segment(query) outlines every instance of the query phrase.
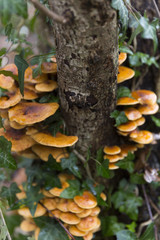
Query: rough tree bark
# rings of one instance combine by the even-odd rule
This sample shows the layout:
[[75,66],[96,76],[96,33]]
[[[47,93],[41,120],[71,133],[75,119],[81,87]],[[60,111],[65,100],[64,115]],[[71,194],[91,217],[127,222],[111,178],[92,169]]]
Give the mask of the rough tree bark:
[[113,123],[109,116],[112,111],[114,110],[116,102],[116,95],[118,48],[117,23],[116,12],[110,7],[110,1],[102,0],[50,0],[50,4],[56,13],[70,18],[70,22],[65,25],[55,23],[53,28],[55,32],[58,72],[58,76],[59,92],[62,112],[69,134],[77,135],[79,139],[77,146],[81,153],[85,154],[89,146],[93,149],[96,150],[101,146],[108,143],[112,144],[115,141]]

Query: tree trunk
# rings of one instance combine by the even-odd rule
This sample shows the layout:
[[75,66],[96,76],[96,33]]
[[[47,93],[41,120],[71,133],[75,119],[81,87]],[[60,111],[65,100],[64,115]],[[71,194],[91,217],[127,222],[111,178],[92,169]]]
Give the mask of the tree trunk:
[[62,113],[67,126],[68,133],[72,135],[77,135],[79,139],[77,146],[81,153],[85,154],[90,146],[94,151],[108,143],[112,144],[114,140],[115,131],[113,127],[113,123],[110,117],[110,113],[114,110],[116,103],[116,98],[118,50],[117,22],[116,13],[110,6],[110,1],[102,0],[50,0],[50,4],[56,13],[69,17],[70,19],[69,23],[64,25],[55,23],[53,28],[55,32],[58,72],[58,77],[59,93]]

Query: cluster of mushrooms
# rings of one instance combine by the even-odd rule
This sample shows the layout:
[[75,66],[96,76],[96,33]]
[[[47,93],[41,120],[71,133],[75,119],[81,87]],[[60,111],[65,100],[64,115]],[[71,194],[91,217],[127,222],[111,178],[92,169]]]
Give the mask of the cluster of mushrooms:
[[[120,135],[129,137],[129,140],[134,142],[138,144],[128,144],[120,146],[104,146],[104,154],[105,152],[104,159],[109,159],[109,169],[117,169],[119,168],[115,163],[127,156],[128,152],[134,152],[139,148],[143,148],[144,144],[148,144],[154,142],[154,135],[150,131],[144,130],[140,130],[139,127],[145,123],[145,119],[143,115],[151,115],[157,113],[159,107],[157,103],[157,97],[155,93],[149,90],[142,89],[131,92],[131,97],[122,97],[117,100],[117,106],[121,109],[118,111],[123,111],[128,120],[127,122],[117,126],[117,130]],[[123,82],[133,77],[135,73],[133,70],[124,66],[119,66],[119,71],[117,78],[117,83]],[[126,60],[127,54],[125,53],[120,53],[119,58],[119,65],[120,65]]]
[[[9,141],[11,141],[12,145],[11,150],[14,155],[16,155],[33,159],[40,159],[47,162],[50,153],[56,161],[60,162],[62,158],[67,158],[68,154],[65,148],[74,145],[78,140],[78,136],[67,136],[59,132],[54,136],[47,131],[47,126],[43,125],[43,121],[49,117],[54,115],[60,106],[57,102],[41,103],[35,100],[49,92],[51,92],[57,88],[56,76],[57,68],[56,59],[53,57],[53,62],[47,63],[43,63],[41,67],[42,74],[33,79],[32,74],[32,68],[27,68],[25,72],[24,81],[24,96],[21,95],[17,82],[11,77],[0,74],[0,87],[4,93],[0,98],[0,115],[3,121],[3,128],[0,128],[0,136],[4,136]],[[25,218],[20,225],[21,229],[26,232],[35,232],[35,239],[37,240],[39,235],[40,229],[34,222],[34,217],[46,216],[55,217],[62,221],[66,229],[74,236],[80,236],[84,238],[84,240],[90,240],[93,238],[93,234],[100,229],[100,220],[98,216],[100,209],[97,205],[97,201],[93,194],[88,191],[84,191],[82,196],[75,196],[74,199],[65,199],[60,196],[61,192],[69,186],[68,179],[74,179],[74,176],[65,174],[59,174],[59,179],[63,187],[59,188],[54,187],[48,191],[41,189],[41,191],[44,197],[37,206],[34,216],[32,216],[28,207],[23,207],[18,210],[18,214],[23,216]],[[10,64],[1,69],[7,71],[11,71],[14,75],[18,76],[18,72],[17,68],[14,64]],[[21,192],[16,194],[18,199],[26,199],[26,194],[22,185],[19,185]],[[106,201],[106,196],[102,192],[101,197]],[[50,73],[55,80],[49,80]]]
[[[62,173],[58,176],[63,187],[59,188],[55,187],[49,190],[41,189],[42,194],[43,193],[44,197],[37,206],[34,216],[32,216],[28,207],[24,207],[18,210],[19,215],[25,217],[20,226],[21,229],[26,232],[30,232],[34,231],[35,239],[38,240],[38,234],[39,236],[40,229],[34,221],[34,218],[39,217],[43,215],[60,219],[63,223],[65,228],[70,232],[72,236],[83,237],[84,240],[91,240],[93,237],[93,233],[94,233],[100,230],[100,220],[97,215],[100,213],[100,209],[97,205],[97,201],[93,194],[88,191],[84,191],[82,196],[76,196],[72,199],[65,199],[60,197],[60,195],[63,191],[63,190],[69,186],[68,180],[74,179],[75,176]],[[16,194],[18,199],[23,199],[27,196],[21,184],[20,186],[21,192]],[[106,200],[106,196],[104,193],[100,193],[103,200]]]

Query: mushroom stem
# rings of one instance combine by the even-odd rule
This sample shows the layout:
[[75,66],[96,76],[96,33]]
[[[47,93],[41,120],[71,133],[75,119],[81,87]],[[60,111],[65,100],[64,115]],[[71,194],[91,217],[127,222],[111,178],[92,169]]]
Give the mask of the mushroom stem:
[[73,151],[77,157],[81,160],[84,165],[85,168],[88,175],[91,180],[94,180],[91,174],[91,172],[88,164],[83,156],[79,153],[78,152],[77,150],[73,150]]
[[65,231],[71,238],[72,240],[76,240],[75,239],[72,235],[68,230],[59,219],[60,218],[58,218],[52,213],[53,212],[49,210],[43,203],[39,202],[40,205],[45,208],[50,215],[50,217],[51,215],[53,219],[54,218],[61,226]]

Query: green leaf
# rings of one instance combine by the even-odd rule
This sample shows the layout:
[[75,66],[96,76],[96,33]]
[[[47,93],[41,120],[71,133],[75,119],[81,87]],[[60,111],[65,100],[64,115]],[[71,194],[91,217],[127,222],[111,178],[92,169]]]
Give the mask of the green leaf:
[[36,186],[28,185],[27,188],[26,194],[27,198],[25,199],[25,203],[29,208],[32,215],[33,216],[36,210],[38,202],[44,197],[42,193],[40,193],[40,186]]
[[104,159],[102,163],[98,162],[96,162],[96,172],[97,176],[100,176],[106,178],[110,178],[110,171],[108,167],[109,167],[109,160],[108,159]]
[[[5,76],[9,76],[16,80],[17,81],[18,81],[18,77],[11,72],[12,71],[0,70],[0,74],[3,74]],[[5,89],[4,91],[6,91]],[[1,87],[1,89],[2,89],[2,88]]]
[[55,220],[51,218],[47,217],[42,217],[38,218],[35,218],[35,222],[40,228],[41,229],[40,232],[38,239],[39,240],[69,240],[69,238],[67,234],[63,228],[61,227],[59,223],[55,222]]
[[61,198],[72,199],[77,195],[81,195],[82,192],[80,190],[80,182],[77,180],[68,180],[67,182],[69,183],[69,187],[65,189],[64,190],[60,195]]
[[6,25],[5,28],[5,34],[8,38],[10,40],[11,39],[11,35],[12,33],[13,27],[12,23],[10,23]]
[[136,231],[136,226],[137,226],[136,222],[133,221],[131,224],[127,224],[126,226],[128,229],[130,231],[135,233]]
[[18,187],[16,183],[15,182],[11,184],[10,187],[6,188],[8,187],[2,187],[2,189],[0,195],[2,198],[6,198],[7,199],[10,206],[13,204],[14,204],[14,203],[16,199],[16,193],[22,192],[21,191]]
[[27,10],[27,2],[26,2],[23,0],[0,0],[0,15],[2,23],[5,25],[8,23],[12,16],[13,15],[21,16],[22,17],[26,19],[28,15]]
[[159,68],[159,66],[155,58],[155,57],[150,56],[150,55],[140,52],[137,52],[133,54],[134,55],[129,56],[129,62],[131,66],[136,66],[134,67],[143,66],[141,65],[145,64],[149,66],[153,65],[152,64],[156,67]]
[[134,53],[129,49],[129,47],[122,45],[123,46],[119,46],[119,51],[122,52],[127,53],[131,55]]
[[9,215],[9,217],[6,213],[6,215],[4,215],[6,223],[7,223],[7,227],[11,235],[13,235],[15,227],[18,227],[20,224],[22,220],[22,217],[19,215]]
[[4,128],[3,127],[2,117],[0,115],[0,128]]
[[0,56],[2,56],[6,53],[7,49],[6,48],[2,48],[1,50],[0,48]]
[[128,11],[125,5],[123,0],[112,0],[111,5],[114,9],[119,11],[119,17],[121,22],[124,29],[127,29],[128,25],[128,19],[129,21],[128,15]]
[[141,173],[132,173],[130,176],[130,182],[134,184],[144,184],[145,183],[144,176],[143,178],[144,174],[143,173],[139,174]]
[[130,173],[133,173],[134,169],[134,163],[133,161],[135,157],[134,154],[133,155],[130,151],[127,156],[128,157],[126,157],[123,159],[117,162],[116,165],[120,167],[121,169],[125,169],[126,170]]
[[132,232],[128,230],[122,230],[116,233],[117,240],[138,240],[135,234],[135,233]]
[[122,86],[118,88],[117,95],[117,99],[121,98],[122,97],[132,97],[130,89],[126,87]]
[[20,54],[15,56],[14,61],[14,62],[18,69],[18,80],[21,94],[22,94],[23,97],[24,95],[24,77],[25,71],[29,66],[29,65],[23,57],[23,53],[21,52]]
[[160,127],[160,119],[155,117],[156,116],[151,116],[152,121],[154,122],[157,127]]
[[148,225],[145,231],[142,236],[141,236],[139,240],[147,240],[147,239],[151,240],[155,240],[154,225],[153,223],[152,223]]
[[2,136],[0,136],[0,166],[4,168],[15,169],[17,168],[16,162],[12,155],[11,154],[11,146],[12,146],[11,142],[6,139]]
[[62,168],[61,163],[56,162],[56,161],[51,154],[50,154],[48,158],[48,160],[45,164],[44,166],[45,168],[49,168],[53,170],[62,171],[63,167]]
[[116,123],[115,126],[118,126],[124,123],[128,122],[128,119],[123,111],[114,110],[111,114],[110,117],[115,119]]
[[79,167],[77,165],[78,160],[75,154],[73,153],[72,152],[69,156],[69,158],[62,158],[61,161],[61,165],[64,170],[66,169],[70,170],[70,172],[74,174],[76,177],[81,178],[81,173]]
[[115,234],[125,228],[125,224],[118,222],[118,220],[116,216],[106,216],[108,217],[104,217],[100,220],[102,220],[102,233],[104,237],[111,236],[117,235]]

